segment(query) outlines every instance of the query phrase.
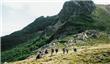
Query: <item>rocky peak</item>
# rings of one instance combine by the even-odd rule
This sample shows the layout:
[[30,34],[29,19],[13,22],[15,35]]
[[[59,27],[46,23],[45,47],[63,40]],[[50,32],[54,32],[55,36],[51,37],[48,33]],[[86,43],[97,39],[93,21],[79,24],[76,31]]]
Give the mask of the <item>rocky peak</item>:
[[72,15],[78,15],[82,14],[85,15],[91,14],[92,12],[95,8],[95,3],[94,5],[93,1],[89,0],[85,1],[73,0],[71,1],[69,1],[65,2],[63,8],[59,14],[59,16],[60,18],[65,20],[66,19],[70,17]]

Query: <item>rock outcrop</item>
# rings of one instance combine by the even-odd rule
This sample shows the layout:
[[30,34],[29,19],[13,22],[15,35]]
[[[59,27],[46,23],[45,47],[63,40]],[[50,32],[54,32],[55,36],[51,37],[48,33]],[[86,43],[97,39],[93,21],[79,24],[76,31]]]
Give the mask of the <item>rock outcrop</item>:
[[[63,37],[68,34],[70,34],[79,33],[77,32],[82,30],[83,31],[89,28],[90,25],[91,26],[93,22],[94,21],[90,15],[91,15],[91,14],[95,9],[96,8],[94,3],[90,0],[86,1],[81,1],[75,0],[73,1],[69,1],[65,2],[63,8],[59,14],[58,13],[59,21],[55,24],[61,23],[61,24],[56,33],[57,34],[59,34],[54,36],[59,37]],[[87,26],[88,28],[86,28]],[[88,25],[89,23],[89,26]]]
[[72,16],[80,15],[80,14],[84,15],[88,15],[92,13],[95,8],[95,3],[94,5],[93,1],[90,0],[84,1],[72,0],[74,1],[69,1],[65,2],[64,6],[63,7],[63,8],[59,14],[60,19],[64,20],[64,22],[66,18],[67,19],[71,17]]

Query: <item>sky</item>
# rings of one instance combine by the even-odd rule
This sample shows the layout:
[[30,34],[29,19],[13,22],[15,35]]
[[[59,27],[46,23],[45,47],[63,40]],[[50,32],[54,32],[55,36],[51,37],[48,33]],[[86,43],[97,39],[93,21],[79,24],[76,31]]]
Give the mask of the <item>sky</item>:
[[[1,1],[2,1],[0,4],[0,21],[1,19],[0,24],[0,29],[1,27],[0,32],[1,30],[0,35],[1,36],[8,35],[14,32],[15,31],[21,30],[22,29],[26,26],[31,23],[37,18],[41,16],[46,16],[44,17],[48,16],[52,16],[58,14],[62,8],[63,5],[65,1],[68,1],[66,0],[0,0]],[[108,0],[92,0],[95,2],[93,3],[100,4],[110,4],[110,1]]]

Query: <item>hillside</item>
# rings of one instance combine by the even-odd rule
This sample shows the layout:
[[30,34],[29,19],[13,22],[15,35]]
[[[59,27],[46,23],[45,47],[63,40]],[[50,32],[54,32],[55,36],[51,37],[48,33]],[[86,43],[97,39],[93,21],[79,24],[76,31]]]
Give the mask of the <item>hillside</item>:
[[[65,2],[63,7],[59,13],[57,14],[59,15],[52,16],[48,17],[50,16],[44,17],[42,16],[36,19],[35,20],[35,21],[30,24],[22,29],[23,30],[18,31],[6,36],[1,37],[1,51],[2,49],[1,58],[2,56],[1,61],[4,62],[10,62],[15,61],[22,60],[36,53],[38,49],[56,40],[62,41],[63,38],[83,32],[87,30],[95,30],[100,32],[109,33],[110,33],[110,5],[96,5],[91,1],[68,1],[66,2]],[[108,42],[110,43],[108,38],[103,38],[106,40],[101,41],[103,40],[99,41],[105,43]],[[70,55],[68,54],[69,57],[71,54],[70,52]],[[106,43],[105,45],[107,45]],[[107,50],[108,52],[108,49]]]
[[[53,56],[52,57],[50,51],[49,54],[45,55],[40,59],[36,60],[35,57],[36,59],[36,54],[34,54],[30,56],[24,60],[12,62],[7,63],[10,64],[80,64],[78,63],[85,64],[109,64],[110,62],[110,39],[109,39],[105,37],[101,38],[103,37],[101,37],[97,39],[91,39],[91,41],[86,41],[86,43],[81,42],[73,45],[74,46],[69,46],[68,49],[69,49],[69,53],[67,54],[63,54],[62,47],[63,44],[62,43],[56,46],[59,46],[56,48],[59,48],[59,52],[56,54],[55,52]],[[76,48],[77,48],[77,52],[75,52],[71,49]],[[68,36],[67,38],[66,36],[66,40],[68,38],[71,40],[72,37]]]
[[109,64],[110,62],[110,51],[109,53],[110,49],[110,44],[102,44],[97,46],[92,46],[86,47],[88,46],[83,47],[83,49],[78,49],[78,52],[73,52],[72,50],[68,52],[70,53],[66,54],[62,54],[62,52],[57,53],[59,54],[54,54],[54,56],[50,57],[50,54],[45,56],[45,57],[42,58],[37,60],[34,58],[37,56],[34,55],[31,57],[27,59],[21,61],[11,62],[8,64],[80,64],[78,63],[85,64],[106,64],[104,63]]

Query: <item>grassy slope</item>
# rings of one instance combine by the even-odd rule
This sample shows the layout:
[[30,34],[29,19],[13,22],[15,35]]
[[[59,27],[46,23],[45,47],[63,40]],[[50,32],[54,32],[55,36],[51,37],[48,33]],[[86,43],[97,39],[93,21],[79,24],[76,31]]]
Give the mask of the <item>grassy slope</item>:
[[109,11],[110,8],[107,8],[107,4],[106,6],[104,5],[98,5],[97,4],[96,9],[93,13],[92,16],[93,14],[92,18],[97,22],[93,25],[95,25],[95,27],[101,30],[110,31],[110,18],[109,20],[110,16],[110,9]]
[[110,62],[110,42],[109,44],[105,43],[107,44],[101,44],[93,46],[84,46],[78,47],[78,52],[74,53],[76,52],[72,52],[72,50],[68,52],[70,53],[66,54],[62,54],[61,50],[58,54],[54,54],[56,55],[50,57],[50,53],[49,55],[47,55],[41,59],[37,60],[35,60],[35,56],[32,57],[24,60],[22,61],[11,62],[10,64],[81,64],[79,63],[84,64],[106,64],[104,63],[109,64]]
[[[78,51],[79,52],[73,52],[71,48],[74,47],[74,46],[69,47],[69,49],[70,49],[68,54],[62,54],[61,48],[60,48],[60,52],[57,54],[52,55],[54,56],[50,56],[50,54],[47,55],[40,59],[36,60],[35,61],[35,57],[37,56],[33,55],[24,60],[20,61],[11,62],[8,64],[81,64],[79,63],[84,64],[109,64],[110,62],[110,39],[106,37],[107,35],[105,36],[101,36],[100,38],[96,39],[92,39],[85,41],[89,43],[81,43],[75,44],[76,49],[77,47]],[[69,37],[63,38],[65,39],[70,38],[68,39],[72,39],[72,36],[67,36]],[[59,44],[60,47],[61,47],[62,44]]]

